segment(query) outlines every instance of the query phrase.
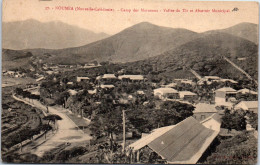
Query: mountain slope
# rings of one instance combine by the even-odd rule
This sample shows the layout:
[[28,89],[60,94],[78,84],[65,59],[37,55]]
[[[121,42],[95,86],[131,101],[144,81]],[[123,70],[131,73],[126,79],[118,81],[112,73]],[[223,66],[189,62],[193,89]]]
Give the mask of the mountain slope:
[[219,30],[217,31],[227,33],[232,35],[246,39],[256,44],[258,44],[258,26],[257,24],[249,23],[244,22],[231,27],[225,29]]
[[4,49],[2,51],[2,70],[10,70],[20,68],[20,67],[26,69],[24,68],[28,69],[30,67],[30,63],[32,55],[32,54],[25,51],[18,50],[20,51]]
[[101,39],[108,37],[108,35],[104,33],[97,34],[91,31],[66,24],[58,21],[44,23],[31,19],[27,20],[14,22],[3,22],[2,27],[2,38],[3,48],[14,49],[26,49],[39,48],[54,49],[58,49],[77,46],[81,46]]
[[[129,67],[136,67],[136,69],[140,68],[146,64],[148,64],[152,66],[154,72],[167,77],[177,78],[183,78],[189,76],[185,74],[189,68],[193,69],[201,75],[212,75],[219,76],[225,78],[238,78],[244,75],[237,70],[237,69],[233,67],[222,58],[220,57],[224,56],[232,61],[237,64],[248,73],[256,79],[257,79],[257,66],[258,50],[257,45],[252,42],[239,37],[234,36],[226,33],[220,32],[215,31],[210,33],[202,33],[199,37],[176,48],[166,52],[159,56],[145,60],[142,62],[131,63]],[[240,62],[239,58],[243,58],[246,59]]]
[[[90,60],[94,60],[103,61],[107,60],[115,62],[122,62],[135,61],[144,59],[158,55],[166,51],[177,47],[196,37],[197,33],[184,29],[176,29],[164,27],[157,26],[149,23],[143,22],[126,29],[112,36],[107,38],[84,46],[72,48],[57,50],[53,50],[48,52],[57,56],[49,60],[57,61],[62,56],[63,63],[71,61],[70,59],[73,58],[77,60],[74,62],[86,62]],[[42,53],[42,51],[36,52],[33,49],[33,53]]]

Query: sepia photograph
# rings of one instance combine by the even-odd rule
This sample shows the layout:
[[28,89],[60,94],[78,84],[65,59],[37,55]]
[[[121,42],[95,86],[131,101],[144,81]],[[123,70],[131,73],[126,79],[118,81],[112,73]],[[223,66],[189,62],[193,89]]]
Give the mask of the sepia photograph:
[[259,2],[225,1],[204,1],[136,0],[2,0],[2,80],[1,143],[1,163],[72,164],[256,164],[258,151],[258,62],[259,40]]

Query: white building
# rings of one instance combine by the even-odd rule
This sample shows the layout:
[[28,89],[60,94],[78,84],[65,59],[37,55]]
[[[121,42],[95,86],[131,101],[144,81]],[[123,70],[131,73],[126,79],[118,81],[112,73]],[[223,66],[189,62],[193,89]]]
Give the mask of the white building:
[[241,109],[245,110],[246,111],[251,111],[255,113],[258,113],[258,101],[242,101],[236,105],[234,109],[236,110]]
[[215,92],[215,104],[218,105],[225,105],[226,102],[228,102],[228,98],[233,97],[235,97],[237,92],[236,91],[235,89],[229,87],[225,87],[223,88],[217,89]]
[[154,89],[154,96],[157,96],[161,99],[171,98],[175,99],[173,98],[177,98],[179,97],[178,95],[178,91],[174,89],[170,88],[156,88],[158,89]]
[[112,85],[107,85],[101,84],[100,87],[103,88],[114,88],[116,86]]
[[221,123],[221,116],[220,118],[219,114],[215,113],[213,114],[207,118],[200,122],[201,124],[207,128],[214,130],[219,132],[220,131]]
[[77,77],[77,82],[80,82],[85,80],[89,80],[89,78],[87,77]]
[[36,82],[38,82],[45,79],[45,77],[41,77],[37,79],[36,78]]
[[185,100],[188,99],[196,99],[194,98],[198,95],[194,93],[189,91],[179,91],[179,96],[180,98]]
[[204,79],[207,81],[216,80],[220,80],[221,78],[217,76],[204,76]]
[[113,74],[104,74],[102,77],[102,79],[117,79],[117,77]]
[[144,80],[144,76],[142,75],[120,75],[122,76],[118,76],[118,79],[122,80],[125,79],[129,79],[133,81],[143,81]]
[[68,91],[70,95],[76,95],[78,92],[75,90],[69,89]]
[[199,104],[195,105],[195,110],[193,112],[193,117],[198,120],[201,121],[205,119],[218,112],[215,107],[214,105],[203,103],[197,103]]
[[241,89],[237,91],[237,93],[246,94],[250,94],[257,95],[258,93],[254,91],[250,90],[246,88],[242,89]]

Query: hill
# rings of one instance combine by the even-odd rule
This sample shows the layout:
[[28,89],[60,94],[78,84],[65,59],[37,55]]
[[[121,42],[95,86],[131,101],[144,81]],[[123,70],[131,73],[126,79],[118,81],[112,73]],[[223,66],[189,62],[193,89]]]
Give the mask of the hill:
[[41,50],[37,52],[37,50],[32,50],[33,54],[40,54],[48,52],[54,55],[50,60],[54,61],[61,60],[65,63],[67,62],[71,62],[71,58],[75,59],[75,62],[86,62],[92,60],[103,61],[107,60],[115,62],[125,62],[141,60],[158,55],[166,51],[177,47],[196,37],[197,33],[184,29],[176,29],[158,26],[146,22],[142,22],[126,29],[112,36],[107,38],[84,46],[65,49],[55,50]]
[[28,69],[30,67],[31,57],[33,57],[34,56],[30,53],[26,51],[20,51],[5,49],[3,49],[2,52],[2,70],[10,70],[20,68]]
[[22,49],[30,49],[39,48],[54,49],[58,49],[70,47],[80,46],[108,37],[108,35],[104,33],[95,33],[91,31],[74,26],[66,24],[60,21],[56,21],[44,23],[32,19],[28,19],[30,20],[11,22],[3,22],[2,27],[2,43],[3,43],[2,47],[8,49],[13,49],[17,50]]
[[225,29],[217,30],[216,31],[227,33],[232,35],[246,39],[256,44],[258,44],[258,26],[257,24],[249,23],[244,22]]
[[[203,33],[197,38],[178,47],[178,48],[167,51],[160,55],[156,57],[145,60],[141,62],[129,63],[129,67],[135,67],[134,69],[142,68],[146,65],[150,65],[153,71],[160,75],[175,78],[186,78],[190,77],[190,74],[186,74],[190,67],[203,76],[204,75],[212,75],[219,76],[225,78],[238,78],[244,76],[222,58],[220,57],[224,56],[228,58],[240,66],[252,76],[257,80],[257,66],[258,50],[257,45],[252,42],[242,38],[222,32],[213,31],[211,32]],[[240,61],[241,57],[245,60]]]
[[[28,49],[24,51],[30,52],[36,57],[48,63],[66,64],[85,63],[94,60],[100,61],[127,62],[125,67],[131,70],[135,70],[141,73],[145,71],[145,74],[152,72],[161,76],[171,77],[188,78],[194,76],[189,72],[189,68],[193,68],[197,72],[202,75],[216,75],[228,78],[238,78],[244,76],[222,58],[224,56],[232,61],[256,79],[257,79],[257,57],[258,59],[257,45],[249,40],[242,37],[247,27],[253,27],[256,25],[244,23],[222,30],[209,31],[204,33],[197,33],[184,29],[176,29],[159,26],[144,22],[128,28],[108,38],[91,43],[84,46],[62,49]],[[232,30],[232,35],[227,32]],[[45,57],[47,53],[48,58]]]

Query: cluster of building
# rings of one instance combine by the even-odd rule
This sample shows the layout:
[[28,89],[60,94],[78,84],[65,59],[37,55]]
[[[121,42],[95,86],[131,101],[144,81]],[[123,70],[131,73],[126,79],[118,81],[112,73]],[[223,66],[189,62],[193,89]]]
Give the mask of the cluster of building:
[[[175,125],[172,125],[155,129],[151,133],[147,134],[143,133],[141,138],[128,146],[127,147],[135,156],[135,161],[140,162],[142,158],[142,153],[143,151],[147,152],[147,148],[150,152],[154,152],[161,157],[161,161],[171,164],[196,164],[207,150],[209,149],[217,136],[217,135],[221,134],[221,136],[230,136],[230,134],[225,134],[226,129],[221,128],[222,121],[221,117],[224,113],[221,111],[216,109],[216,105],[213,104],[201,103],[196,104],[193,112],[193,116],[189,117]],[[258,101],[243,101],[236,105],[237,108],[239,108],[257,113],[258,105]],[[252,130],[252,127],[249,128],[247,123],[247,130]]]
[[238,82],[234,80],[230,79],[224,79],[217,76],[205,76],[197,82],[199,83],[197,84],[201,85],[205,83],[208,85],[212,84],[214,82],[229,82],[235,84],[239,83]]
[[15,71],[3,71],[2,74],[4,76],[14,77],[17,78],[21,77],[25,77],[25,75],[26,74]]
[[242,109],[246,111],[251,111],[255,113],[258,113],[258,102],[257,100],[253,101],[242,101],[238,103],[237,104],[236,95],[237,93],[244,94],[248,94],[257,95],[257,92],[249,90],[250,89],[244,89],[236,90],[232,88],[228,87],[223,87],[225,88],[222,88],[215,90],[215,105],[218,106],[222,106],[227,108],[231,110],[233,109],[234,110]]
[[167,87],[163,87],[165,88],[160,88],[154,89],[154,96],[156,96],[163,100],[175,99],[179,99],[188,101],[192,101],[197,99],[197,94],[189,91],[178,91],[175,89]]

